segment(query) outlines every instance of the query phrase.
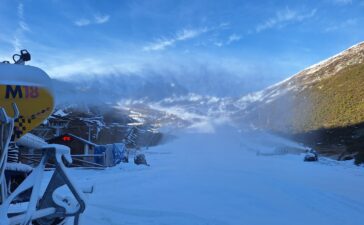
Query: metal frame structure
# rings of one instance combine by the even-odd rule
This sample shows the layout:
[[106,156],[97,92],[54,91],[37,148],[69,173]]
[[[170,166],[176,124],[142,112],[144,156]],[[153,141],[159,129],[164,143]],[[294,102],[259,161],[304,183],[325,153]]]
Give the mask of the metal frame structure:
[[[80,214],[85,210],[85,203],[80,192],[75,187],[65,171],[66,169],[63,162],[72,163],[69,148],[61,145],[47,145],[41,149],[42,153],[42,158],[39,164],[23,182],[11,193],[9,193],[5,176],[8,145],[10,141],[14,124],[14,119],[20,114],[15,104],[13,104],[14,113],[15,117],[9,117],[3,108],[0,108],[0,131],[1,141],[0,145],[1,155],[1,188],[0,225],[18,224],[27,225],[34,221],[38,224],[55,224],[59,221],[69,217],[74,217],[74,225],[78,224]],[[14,213],[9,213],[9,209],[19,195],[31,189],[27,209]],[[45,165],[52,158],[56,167],[44,193],[42,196],[41,183],[44,173]],[[69,189],[76,201],[73,202],[68,199],[59,199],[53,194],[56,190],[65,185]]]
[[8,149],[11,138],[13,131],[14,125],[14,121],[19,115],[19,111],[15,103],[13,103],[14,117],[9,117],[6,112],[4,108],[0,108],[0,194],[0,201],[2,202],[7,198],[8,194],[8,187],[6,183],[5,174],[6,165],[8,156]]
[[[84,198],[70,179],[66,172],[66,167],[64,163],[71,164],[72,160],[70,153],[70,149],[66,146],[54,144],[41,146],[40,150],[42,154],[40,161],[36,167],[32,169],[29,175],[13,190],[9,187],[11,182],[7,180],[5,172],[8,171],[7,165],[9,144],[13,134],[14,122],[19,116],[19,111],[16,103],[12,103],[14,113],[12,118],[8,115],[4,107],[0,106],[0,225],[28,225],[32,224],[39,225],[53,225],[62,224],[71,217],[74,217],[73,224],[78,225],[80,214],[84,212],[85,206]],[[42,179],[44,175],[46,164],[51,163],[55,165],[55,169],[49,182],[47,183],[45,191],[42,188],[43,184]],[[23,64],[31,58],[30,54],[26,50],[22,50],[20,55],[13,55],[14,64]],[[58,192],[61,188],[68,188],[69,193],[66,197],[60,196]]]

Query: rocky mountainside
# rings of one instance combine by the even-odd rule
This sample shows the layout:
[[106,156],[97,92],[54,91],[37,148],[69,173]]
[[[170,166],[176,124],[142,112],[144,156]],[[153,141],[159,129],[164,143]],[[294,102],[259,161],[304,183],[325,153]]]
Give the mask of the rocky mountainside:
[[329,128],[340,127],[357,124],[364,121],[364,103],[362,99],[364,88],[364,42],[352,47],[342,52],[337,55],[308,68],[289,78],[262,91],[251,94],[240,99],[241,104],[245,105],[244,109],[236,114],[236,117],[246,121],[250,121],[254,125],[285,133],[295,133],[311,131],[322,128]]
[[[348,151],[353,152],[359,151],[362,125],[364,120],[364,41],[328,59],[310,67],[287,79],[262,91],[245,96],[239,100],[241,105],[244,105],[243,109],[234,114],[234,119],[239,122],[248,123],[252,126],[265,129],[286,135],[292,135],[313,145],[321,144],[326,146],[325,148],[336,149],[332,146],[340,147],[341,154]],[[355,144],[355,149],[351,148]]]

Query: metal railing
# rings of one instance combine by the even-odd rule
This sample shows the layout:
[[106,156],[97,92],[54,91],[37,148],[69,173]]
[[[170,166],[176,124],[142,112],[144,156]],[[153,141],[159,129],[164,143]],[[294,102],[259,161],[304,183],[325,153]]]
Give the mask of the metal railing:
[[[67,166],[71,167],[90,168],[101,169],[106,167],[106,156],[105,152],[100,154],[79,154],[71,155],[72,159],[72,163]],[[35,166],[36,165],[38,165],[41,160],[42,156],[42,154],[32,153],[20,153],[19,160],[23,163]],[[51,167],[52,168],[56,166],[51,162],[47,162],[47,167]],[[100,158],[101,163],[96,163],[96,158]],[[93,161],[91,160],[86,160],[89,159],[94,159]]]

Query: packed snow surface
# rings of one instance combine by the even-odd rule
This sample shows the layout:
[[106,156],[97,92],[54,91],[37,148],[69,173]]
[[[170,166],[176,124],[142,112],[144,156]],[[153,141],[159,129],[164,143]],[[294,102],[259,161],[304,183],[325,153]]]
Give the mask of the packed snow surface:
[[88,225],[96,224],[123,225],[265,225],[362,225],[364,218],[364,168],[353,166],[351,162],[339,162],[323,159],[318,162],[303,162],[303,154],[274,154],[278,148],[297,149],[303,148],[299,145],[270,135],[259,133],[244,133],[228,127],[220,127],[209,133],[188,132],[177,134],[177,138],[159,146],[144,151],[151,166],[136,166],[131,163],[104,170],[89,170],[71,169],[70,172],[78,186],[84,187],[94,184],[94,193],[86,195],[87,208],[81,219],[81,224]]

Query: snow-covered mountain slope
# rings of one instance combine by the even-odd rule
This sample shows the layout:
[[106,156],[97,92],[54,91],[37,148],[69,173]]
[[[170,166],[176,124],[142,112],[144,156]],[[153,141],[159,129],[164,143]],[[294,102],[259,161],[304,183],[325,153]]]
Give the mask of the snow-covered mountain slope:
[[[342,70],[348,68],[346,67],[364,63],[364,42],[360,42],[362,43],[357,44],[338,54],[318,63],[313,65],[294,75],[286,79],[263,90],[249,95],[251,102],[263,102],[268,103],[274,100],[280,96],[285,94],[290,91],[299,92],[313,84],[322,80],[330,77],[335,75]],[[243,101],[248,97],[243,95],[242,99]]]
[[[210,76],[206,73],[190,77],[178,75],[165,76],[153,74],[142,76],[127,75],[123,76],[106,76],[101,79],[85,78],[75,81],[75,85],[71,86],[66,81],[56,81],[57,93],[61,97],[58,102],[72,102],[105,107],[105,103],[112,107],[116,106],[120,110],[116,113],[125,113],[132,116],[136,115],[141,120],[160,128],[171,128],[192,127],[202,131],[213,130],[211,125],[229,122],[241,127],[250,127],[269,130],[287,135],[305,136],[309,133],[310,144],[325,142],[329,146],[333,144],[338,146],[340,150],[334,152],[340,157],[343,144],[350,155],[357,151],[362,145],[358,146],[359,138],[364,147],[364,137],[360,131],[364,126],[364,106],[362,98],[364,94],[364,41],[330,58],[310,67],[287,79],[263,90],[239,97],[233,97],[234,93],[241,87],[241,94],[247,91],[244,87],[244,80],[233,76],[220,77],[215,72]],[[347,130],[331,130],[338,128],[347,128]]]
[[70,169],[71,174],[78,185],[82,187],[94,184],[94,193],[87,195],[87,208],[81,219],[81,225],[108,224],[121,225],[125,224],[144,225],[156,225],[167,224],[184,225],[188,224],[199,225],[242,225],[246,224],[263,225],[341,225],[345,224],[356,225],[362,224],[364,217],[364,201],[362,197],[364,193],[364,180],[361,167],[356,167],[346,162],[336,162],[322,159],[319,163],[305,163],[302,155],[277,155],[268,157],[256,152],[269,153],[280,147],[294,147],[299,149],[301,145],[263,133],[242,133],[229,127],[216,127],[216,133],[179,133],[177,139],[166,144],[151,148],[145,152],[150,167],[140,167],[130,164],[124,164],[106,170],[98,171]]
[[151,101],[146,99],[132,100],[131,99],[119,101],[116,108],[125,111],[134,112],[144,119],[143,120],[155,125],[164,130],[186,128],[192,128],[203,131],[213,130],[212,125],[217,124],[228,123],[230,120],[230,116],[242,109],[240,105],[235,103],[235,98],[222,98],[214,96],[201,95],[191,93],[181,96],[173,96],[156,101]]
[[364,121],[364,114],[359,112],[362,108],[361,94],[364,90],[364,85],[362,85],[364,64],[364,41],[330,58],[312,66],[283,81],[258,92],[243,97],[237,102],[246,108],[235,115],[238,119],[252,122],[255,126],[262,127],[282,132],[300,132],[313,130],[321,128],[327,128],[351,125]]

